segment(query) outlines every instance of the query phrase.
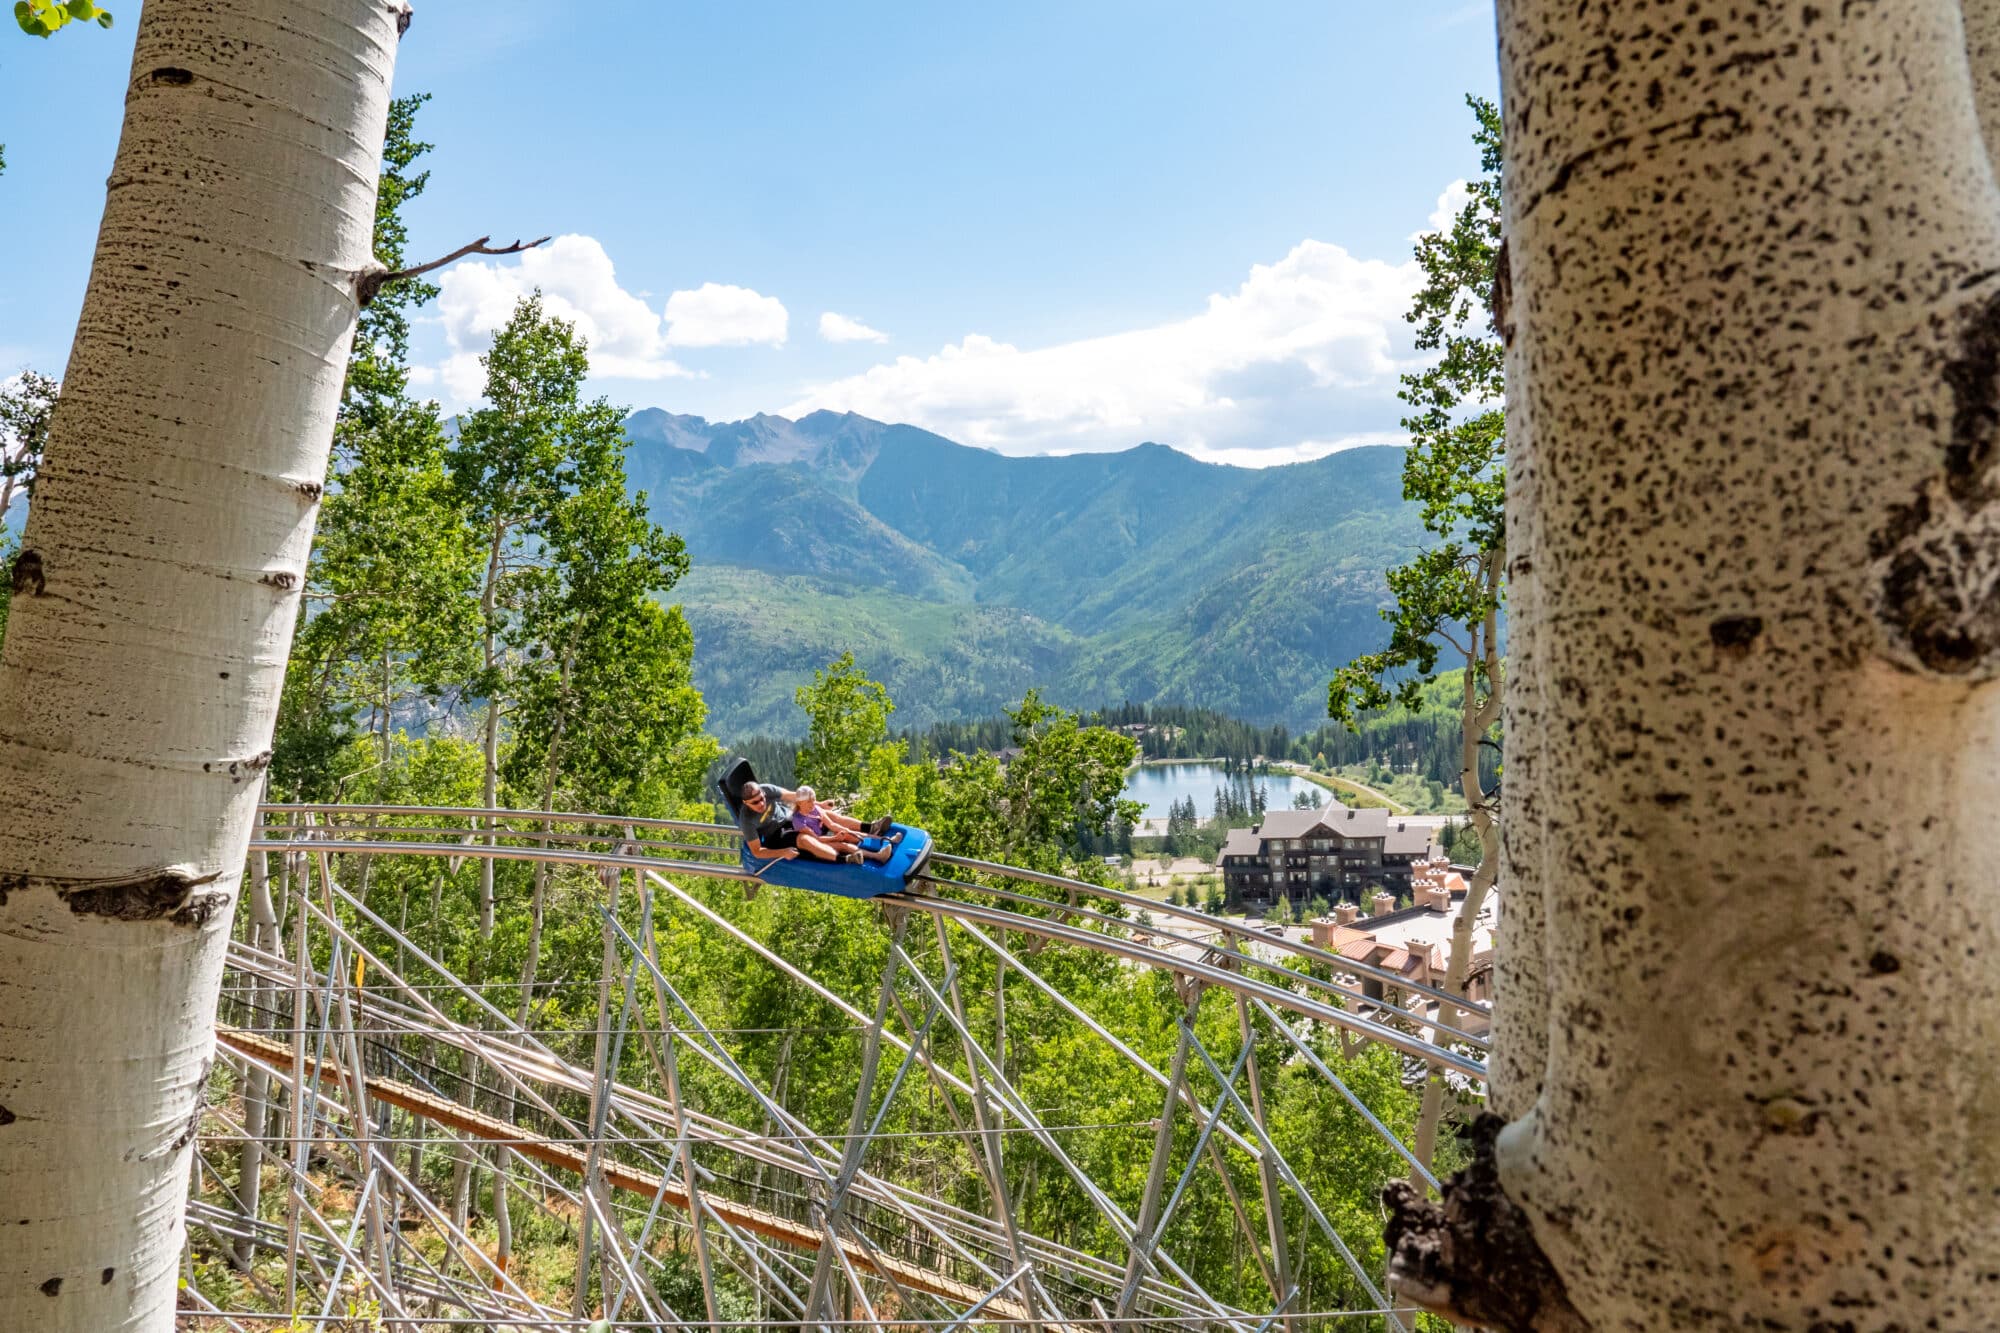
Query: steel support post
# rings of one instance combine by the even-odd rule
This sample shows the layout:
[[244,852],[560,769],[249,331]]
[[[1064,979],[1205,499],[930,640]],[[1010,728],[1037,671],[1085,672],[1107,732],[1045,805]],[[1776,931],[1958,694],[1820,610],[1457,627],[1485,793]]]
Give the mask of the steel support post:
[[808,1319],[831,1317],[832,1279],[840,1259],[837,1228],[844,1215],[847,1192],[858,1170],[867,1141],[866,1135],[887,1016],[890,1010],[908,919],[907,909],[891,907],[886,910],[892,931],[873,1016],[864,1040],[861,1067],[839,1170],[827,1195],[819,1207],[821,1229],[825,1233],[808,1300]]
[[[675,1117],[676,1156],[688,1200],[688,1211],[699,1273],[702,1281],[706,1318],[712,1325],[721,1323],[706,1230],[705,1212],[692,1149],[686,1109],[679,1081],[675,1036],[664,996],[655,980],[653,989],[660,1030],[659,1054],[660,1074]],[[641,879],[642,907],[641,931],[645,954],[654,972],[660,968],[656,933],[653,927],[653,894]]]
[[[609,1058],[611,1038],[609,1027],[610,993],[617,967],[617,944],[616,923],[618,872],[611,867],[600,868],[600,877],[606,889],[605,923],[602,929],[602,969],[600,978],[589,1112],[590,1140],[582,1192],[599,1196],[600,1163],[603,1144],[603,1126],[609,1098]],[[579,1220],[579,1239],[573,1312],[581,1320],[588,1310],[588,1292],[592,1238],[592,1210],[585,1207]]]
[[997,1221],[1001,1223],[1015,1267],[1029,1275],[1019,1288],[1022,1303],[1027,1311],[1030,1333],[1040,1333],[1032,1261],[1019,1233],[1018,1221],[1005,1175],[1003,1150],[1000,1135],[996,1132],[977,1053],[962,999],[944,918],[939,914],[933,918],[942,963],[946,966],[945,986],[959,1035],[967,1047],[967,1061],[975,1123],[980,1136]]
[[[1279,1180],[1270,1158],[1260,1153],[1258,1162],[1260,1187],[1271,1254],[1274,1301],[1292,1288],[1292,1273],[1288,1240],[1279,1192]],[[1268,1125],[1255,1046],[1255,1032],[1247,999],[1239,994],[1236,998],[1240,1036],[1246,1050],[1251,1110],[1258,1126],[1268,1134]],[[1296,1319],[1288,1316],[1283,1322],[1287,1333],[1297,1333]]]
[[[246,1135],[239,1154],[240,1201],[247,1227],[254,1230],[260,1211],[261,1178],[265,1141],[270,1127],[267,1112],[270,1081],[262,1067],[253,1067],[246,1075],[243,1095]],[[269,854],[259,852],[250,856],[249,935],[252,946],[269,953],[279,947],[277,918],[273,908],[269,872]],[[249,1027],[262,1031],[275,1025],[275,1018],[268,1009],[271,986],[260,979],[251,984],[247,996]],[[254,1261],[254,1244],[246,1238],[232,1246],[236,1269],[247,1270]]]
[[[1250,1122],[1259,1144],[1282,1178],[1298,1196],[1309,1214],[1340,1255],[1351,1273],[1378,1307],[1387,1310],[1390,1306],[1385,1296],[1329,1221],[1310,1193],[1292,1170],[1262,1124],[1253,1116],[1198,1038],[1190,1034],[1193,1050],[1221,1086],[1224,1094],[1242,1116]],[[1407,1327],[1397,1314],[1389,1313],[1385,1315],[1390,1327],[1407,1332]]]
[[[385,1289],[393,1290],[393,1274],[380,1192],[373,1188],[379,1175],[369,1122],[365,1077],[357,1024],[346,976],[334,974],[331,966],[329,980],[334,1002],[322,1016],[330,1024],[337,1015],[342,1030],[339,1044],[349,1092],[349,1112],[356,1152],[363,1177],[360,1183],[364,1205],[357,1208],[357,1217],[364,1217],[369,1248],[382,1270]],[[328,852],[318,851],[315,856],[327,918],[335,919],[333,880]],[[391,1296],[385,1303],[397,1317],[404,1313]]]
[[1203,988],[1200,982],[1189,980],[1183,987],[1184,1012],[1179,1022],[1176,1049],[1171,1065],[1161,1114],[1157,1122],[1155,1140],[1136,1226],[1130,1244],[1130,1257],[1114,1315],[1121,1320],[1131,1317],[1136,1302],[1141,1276],[1153,1246],[1173,1140],[1173,1122],[1185,1082],[1193,1037],[1192,1025],[1200,1003]]
[[292,1029],[293,1075],[289,1092],[292,1113],[291,1152],[291,1206],[288,1212],[286,1281],[286,1301],[288,1310],[297,1310],[299,1253],[301,1244],[301,1214],[305,1203],[303,1191],[307,1165],[306,1152],[307,1118],[311,1110],[305,1078],[305,1022],[307,999],[308,939],[304,889],[295,883],[293,887],[295,985],[293,990]]

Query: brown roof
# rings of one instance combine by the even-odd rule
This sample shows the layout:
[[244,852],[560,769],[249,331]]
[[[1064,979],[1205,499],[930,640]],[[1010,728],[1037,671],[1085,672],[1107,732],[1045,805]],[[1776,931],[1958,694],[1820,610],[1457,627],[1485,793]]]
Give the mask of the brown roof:
[[1326,810],[1288,810],[1268,812],[1256,831],[1262,838],[1296,838],[1306,836],[1311,830],[1330,818]]
[[1341,946],[1336,950],[1341,956],[1360,963],[1372,965],[1407,976],[1416,976],[1429,961],[1419,952],[1377,940],[1372,937],[1366,937]]
[[1389,831],[1389,811],[1379,808],[1357,809],[1332,801],[1323,809],[1273,811],[1267,814],[1258,831],[1261,838],[1299,838],[1312,836],[1319,829],[1351,839],[1385,837]]
[[1247,828],[1231,829],[1218,854],[1218,865],[1223,857],[1242,856],[1255,857],[1260,853],[1261,843],[1255,830]]

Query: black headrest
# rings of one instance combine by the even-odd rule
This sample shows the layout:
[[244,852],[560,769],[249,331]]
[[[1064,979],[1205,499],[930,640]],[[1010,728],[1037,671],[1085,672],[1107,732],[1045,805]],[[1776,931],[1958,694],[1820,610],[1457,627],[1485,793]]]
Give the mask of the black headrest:
[[738,813],[741,803],[741,792],[744,786],[756,781],[749,759],[740,756],[733,759],[716,781],[718,788],[733,814]]

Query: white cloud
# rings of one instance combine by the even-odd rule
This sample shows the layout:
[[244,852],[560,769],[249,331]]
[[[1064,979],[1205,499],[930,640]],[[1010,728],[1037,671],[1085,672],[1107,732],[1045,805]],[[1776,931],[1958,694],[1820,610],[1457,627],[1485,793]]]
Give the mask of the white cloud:
[[1449,230],[1472,197],[1468,181],[1461,179],[1452,182],[1440,194],[1423,232],[1413,234],[1410,240],[1415,241],[1422,235],[1433,234]]
[[788,313],[781,301],[747,288],[710,282],[697,289],[672,292],[665,305],[666,341],[671,346],[694,347],[757,345],[783,346],[788,332]]
[[596,238],[571,234],[507,260],[465,262],[443,272],[436,312],[448,348],[438,364],[412,367],[411,384],[438,392],[448,408],[466,407],[483,396],[484,371],[478,360],[520,299],[539,287],[547,314],[573,322],[587,342],[593,375],[605,378],[650,381],[698,376],[670,354],[672,348],[784,342],[788,314],[781,302],[745,288],[708,283],[697,289],[671,293],[662,312],[619,284],[610,258]]
[[1414,363],[1404,316],[1419,282],[1416,265],[1358,259],[1337,245],[1307,239],[1275,264],[1255,266],[1236,292],[1210,296],[1203,311],[1177,322],[1027,351],[974,332],[927,358],[903,356],[857,375],[814,387],[784,411],[791,416],[823,407],[916,424],[964,442],[1015,454],[1117,449],[1152,439],[1206,458],[1275,449],[1288,461],[1305,447],[1330,452],[1340,440],[1380,431],[1401,417],[1393,395],[1398,372]]
[[1309,461],[1348,449],[1374,445],[1408,446],[1410,437],[1403,432],[1362,432],[1332,440],[1305,440],[1293,445],[1262,448],[1196,448],[1185,451],[1202,461],[1242,467],[1261,468]]
[[614,378],[654,380],[692,376],[693,372],[671,359],[661,317],[639,297],[619,286],[611,259],[596,238],[572,233],[507,261],[459,263],[442,274],[437,309],[449,350],[440,365],[412,369],[413,385],[442,388],[447,407],[465,406],[481,397],[485,375],[478,356],[490,347],[493,333],[507,322],[520,299],[539,287],[546,313],[574,323],[588,345],[593,374]]
[[888,335],[872,328],[860,321],[835,312],[827,311],[820,315],[818,328],[821,338],[834,343],[864,342],[884,343],[888,341]]

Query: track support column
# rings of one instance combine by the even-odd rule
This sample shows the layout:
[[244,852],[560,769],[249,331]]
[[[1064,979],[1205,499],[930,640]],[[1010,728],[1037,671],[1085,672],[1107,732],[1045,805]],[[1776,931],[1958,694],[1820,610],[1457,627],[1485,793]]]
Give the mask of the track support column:
[[1192,1028],[1204,987],[1201,981],[1189,978],[1178,982],[1186,1007],[1179,1024],[1176,1051],[1170,1069],[1139,1217],[1134,1231],[1126,1275],[1114,1314],[1124,1320],[1132,1315],[1147,1254],[1154,1248],[1173,1139],[1173,1122],[1185,1082],[1193,1040]]
[[842,1269],[837,1227],[844,1214],[847,1191],[861,1165],[885,1025],[892,1002],[903,942],[908,926],[908,908],[886,905],[885,913],[892,932],[874,1013],[864,1042],[862,1065],[854,1099],[840,1169],[819,1211],[823,1238],[807,1304],[808,1319],[832,1319],[832,1279]]

